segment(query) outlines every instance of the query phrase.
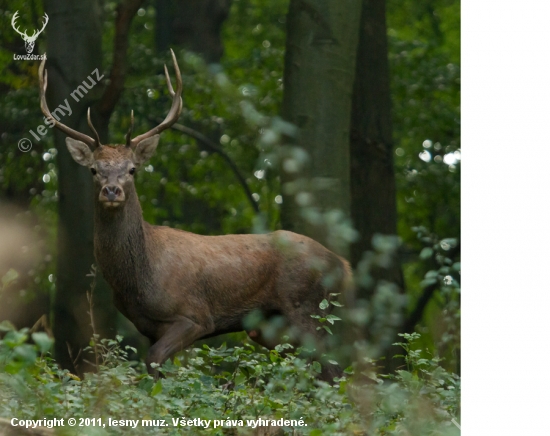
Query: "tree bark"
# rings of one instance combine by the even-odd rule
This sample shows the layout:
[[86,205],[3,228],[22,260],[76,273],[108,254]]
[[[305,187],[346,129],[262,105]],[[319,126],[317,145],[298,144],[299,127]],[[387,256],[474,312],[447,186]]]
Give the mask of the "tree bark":
[[[90,289],[91,279],[87,276],[94,261],[93,250],[93,200],[92,179],[87,169],[75,164],[65,145],[65,135],[54,129],[54,141],[57,151],[59,212],[58,235],[58,263],[53,325],[56,359],[62,367],[79,372],[90,370],[84,363],[74,361],[80,350],[87,346],[92,335],[86,291]],[[86,124],[86,110],[101,96],[101,84],[96,84],[78,103],[70,94],[86,79],[97,68],[102,75],[101,26],[101,10],[98,0],[84,0],[77,2],[66,0],[46,0],[44,6],[50,18],[47,35],[48,105],[52,111],[67,100],[72,111],[71,115],[64,116],[60,122],[93,136]],[[96,287],[95,302],[95,323],[101,336],[112,334],[116,315],[110,291],[104,284]],[[98,130],[103,142],[107,140],[107,128],[105,124]],[[71,348],[72,358],[67,348]]]
[[117,6],[117,12],[115,20],[115,32],[113,56],[113,62],[110,74],[109,81],[97,106],[99,125],[107,131],[109,122],[111,115],[123,92],[127,69],[127,53],[129,45],[129,34],[132,21],[144,0],[125,0]]
[[[362,0],[363,6],[361,18],[359,42],[357,52],[356,70],[353,97],[350,143],[351,165],[351,213],[354,224],[360,235],[358,240],[351,246],[351,259],[353,265],[357,265],[365,251],[372,249],[371,241],[374,234],[396,235],[397,230],[396,190],[393,161],[393,149],[388,48],[386,30],[385,0]],[[389,270],[375,272],[380,277],[403,287],[401,268],[397,260]]]
[[[350,141],[351,159],[351,188],[352,206],[351,211],[354,224],[360,235],[358,240],[351,246],[351,257],[352,265],[357,266],[365,251],[373,250],[372,239],[375,234],[397,235],[396,183],[394,173],[391,106],[385,0],[362,0],[362,9],[355,78]],[[395,256],[391,265],[386,268],[378,268],[369,272],[373,279],[371,287],[357,287],[356,298],[369,300],[376,285],[382,281],[392,282],[404,290],[403,276],[398,256]],[[380,353],[385,356],[384,367],[385,372],[392,372],[403,362],[392,357],[402,351],[391,343],[386,345],[380,344],[383,348]],[[370,332],[366,330],[365,335],[376,342],[377,338],[370,337]],[[396,333],[402,330],[398,327],[391,326],[396,328]]]
[[302,174],[294,174],[283,166],[281,175],[284,196],[281,214],[283,228],[310,236],[343,255],[348,255],[346,248],[331,246],[326,230],[309,225],[304,219],[293,195],[285,192],[285,185],[299,177],[309,179],[324,185],[327,189],[317,190],[315,205],[321,213],[340,208],[346,218],[350,216],[349,134],[351,105],[360,10],[360,0],[291,0],[288,15],[287,37],[284,78],[283,117],[298,127],[299,131],[295,145],[302,147],[310,156],[310,164]]

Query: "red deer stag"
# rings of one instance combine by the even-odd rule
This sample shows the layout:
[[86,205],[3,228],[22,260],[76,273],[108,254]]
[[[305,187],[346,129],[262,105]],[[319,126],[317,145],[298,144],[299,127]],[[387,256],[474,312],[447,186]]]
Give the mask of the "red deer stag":
[[[114,302],[117,309],[133,323],[139,332],[151,340],[146,362],[150,373],[157,374],[150,364],[154,362],[159,364],[199,339],[247,329],[242,320],[253,311],[260,311],[267,317],[277,314],[283,315],[301,338],[308,336],[320,341],[325,333],[311,314],[323,315],[318,304],[331,293],[343,291],[351,279],[350,267],[346,261],[310,238],[287,231],[278,231],[268,234],[204,236],[162,226],[154,226],[144,221],[134,182],[135,172],[155,153],[160,133],[177,121],[182,108],[182,79],[175,56],[172,51],[177,86],[174,92],[165,64],[167,85],[172,98],[171,108],[163,122],[151,130],[132,139],[133,119],[124,145],[102,145],[88,113],[88,122],[94,138],[69,128],[52,117],[46,102],[47,73],[42,62],[39,71],[41,110],[67,136],[66,144],[74,160],[79,164],[89,168],[94,179],[94,248],[96,260],[106,280],[114,292]],[[335,365],[323,365],[322,378],[329,380],[342,373]],[[270,346],[258,331],[249,329],[247,334],[262,345]]]

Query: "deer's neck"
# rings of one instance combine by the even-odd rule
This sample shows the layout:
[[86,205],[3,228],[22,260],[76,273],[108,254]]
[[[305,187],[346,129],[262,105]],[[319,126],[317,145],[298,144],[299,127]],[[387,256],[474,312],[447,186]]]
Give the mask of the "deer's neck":
[[145,227],[147,224],[143,221],[141,207],[136,193],[133,189],[129,194],[124,205],[114,208],[105,208],[96,199],[95,210],[95,221],[94,242],[96,259],[107,281],[113,288],[115,292],[125,290],[138,290],[138,284],[147,282],[145,275],[150,271],[147,254],[147,244]]

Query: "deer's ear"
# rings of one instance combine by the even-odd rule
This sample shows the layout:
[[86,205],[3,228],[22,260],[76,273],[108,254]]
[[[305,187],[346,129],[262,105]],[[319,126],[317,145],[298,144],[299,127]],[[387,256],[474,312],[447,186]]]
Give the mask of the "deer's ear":
[[88,145],[82,142],[69,137],[66,137],[66,144],[69,151],[74,160],[79,164],[84,166],[89,167],[93,164],[94,160],[93,155]]
[[141,165],[151,158],[156,150],[159,140],[160,135],[157,134],[149,138],[145,139],[138,143],[134,151],[135,157],[135,165]]

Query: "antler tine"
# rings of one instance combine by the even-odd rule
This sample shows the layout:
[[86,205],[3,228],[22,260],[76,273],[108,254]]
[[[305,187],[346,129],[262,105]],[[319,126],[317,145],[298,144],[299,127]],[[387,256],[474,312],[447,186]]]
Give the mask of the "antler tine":
[[[46,97],[47,81],[47,70],[45,70],[45,66],[46,58],[41,63],[39,69],[39,84],[40,106],[44,115],[53,122],[55,127],[70,137],[85,143],[93,150],[96,146],[96,141],[92,138],[82,133],[78,132],[63,124],[53,117],[47,105]],[[98,146],[100,141],[98,139],[97,144]]]
[[100,138],[98,133],[93,125],[91,118],[91,111],[89,106],[88,108],[87,115],[87,119],[88,125],[94,134],[96,143],[98,147],[101,146]]
[[166,64],[164,64],[164,69],[166,81],[168,86],[169,92],[172,97],[174,97],[175,93],[172,86],[168,70]]
[[176,91],[174,92],[166,65],[165,66],[165,73],[168,89],[173,99],[171,107],[164,121],[154,128],[147,132],[131,140],[130,146],[133,148],[140,142],[145,139],[160,133],[168,128],[176,122],[182,110],[182,101],[181,96],[183,85],[180,70],[173,50],[171,48],[171,52],[174,68],[176,75]]
[[131,121],[130,126],[126,134],[126,138],[125,136],[126,142],[126,147],[131,147],[131,136],[133,131],[134,125],[134,112],[135,111],[131,110]]

